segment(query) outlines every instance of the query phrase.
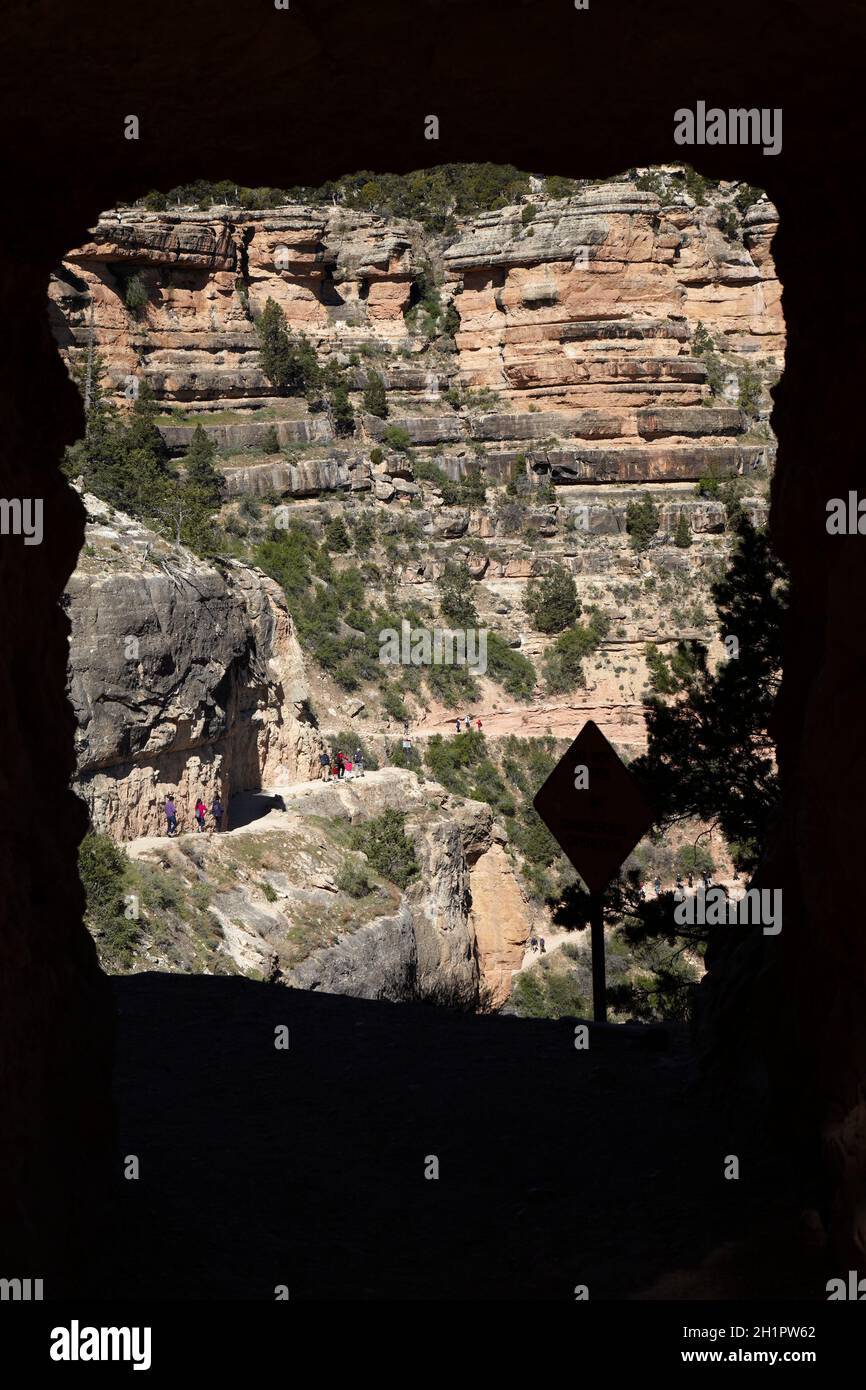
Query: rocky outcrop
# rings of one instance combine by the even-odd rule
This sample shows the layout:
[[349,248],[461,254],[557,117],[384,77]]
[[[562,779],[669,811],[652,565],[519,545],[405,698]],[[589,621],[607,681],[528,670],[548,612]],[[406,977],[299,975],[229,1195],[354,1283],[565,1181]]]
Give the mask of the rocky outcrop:
[[472,866],[470,885],[472,903],[471,918],[476,938],[480,972],[486,988],[485,1002],[489,1008],[499,1008],[511,994],[512,975],[522,964],[525,947],[531,931],[531,919],[528,905],[518,882],[511,870],[509,858],[501,844],[495,842]]
[[[486,804],[453,797],[435,783],[423,782],[413,773],[389,767],[352,781],[318,782],[282,789],[284,806],[222,835],[141,838],[127,846],[134,863],[172,877],[171,901],[190,904],[176,916],[164,911],[152,922],[145,911],[132,968],[241,973],[257,978],[279,978],[285,985],[364,998],[422,999],[464,1009],[500,1004],[509,993],[511,954],[517,951],[521,896],[510,861],[493,835],[491,810]],[[364,863],[365,856],[347,851],[340,823],[363,822],[389,808],[402,810],[420,870],[405,892],[379,879],[369,893],[353,898],[339,887],[346,860]],[[495,878],[508,909],[505,921],[497,925],[491,892]],[[523,912],[523,941],[529,933]]]
[[303,780],[312,775],[321,743],[306,706],[308,693],[302,658],[280,589],[261,573],[234,562],[212,567],[88,496],[87,543],[65,593],[70,625],[69,695],[76,717],[77,789],[87,803],[93,825],[122,840],[164,829],[163,800],[172,792],[183,823],[192,824],[193,805],[200,794],[209,806],[218,790],[226,806],[233,792],[272,783]]
[[445,264],[462,278],[456,302],[462,320],[457,337],[462,377],[472,384],[522,391],[541,405],[568,404],[593,407],[697,404],[694,385],[705,379],[703,365],[687,347],[698,321],[735,352],[769,354],[778,367],[785,338],[779,291],[768,248],[777,215],[768,202],[754,206],[739,238],[723,234],[718,208],[678,206],[623,182],[588,189],[579,197],[539,206],[528,223],[518,208],[487,213],[465,228],[444,252]]

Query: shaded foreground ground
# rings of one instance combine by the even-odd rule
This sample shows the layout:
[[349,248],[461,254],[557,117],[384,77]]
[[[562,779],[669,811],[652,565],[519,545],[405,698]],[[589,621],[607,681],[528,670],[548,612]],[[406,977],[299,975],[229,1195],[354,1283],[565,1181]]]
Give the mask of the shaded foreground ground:
[[[127,1154],[139,1157],[140,1179],[118,1182],[78,1293],[103,1298],[273,1299],[275,1285],[287,1285],[292,1299],[573,1299],[575,1285],[587,1284],[591,1299],[630,1297],[675,1270],[696,1267],[724,1242],[748,1242],[709,1291],[701,1276],[676,1283],[676,1297],[801,1297],[819,1293],[818,1270],[780,1250],[775,1235],[797,1225],[786,1177],[769,1157],[733,1148],[722,1107],[699,1097],[684,1052],[653,1031],[592,1030],[589,1051],[574,1050],[574,1023],[462,1016],[428,1007],[374,1003],[231,979],[144,974],[114,981],[119,1014],[115,1092],[118,1111],[117,1174]],[[743,1176],[736,1182],[723,1179],[724,1155],[740,1152]],[[274,1028],[290,1027],[290,1050],[274,1049]],[[426,1156],[439,1158],[440,1180],[424,1180]]]

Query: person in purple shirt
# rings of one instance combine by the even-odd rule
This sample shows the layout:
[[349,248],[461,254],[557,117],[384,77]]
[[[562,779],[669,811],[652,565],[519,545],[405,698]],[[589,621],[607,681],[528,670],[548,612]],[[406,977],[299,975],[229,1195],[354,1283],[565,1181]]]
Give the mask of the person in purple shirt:
[[165,813],[168,825],[168,834],[170,838],[175,835],[177,830],[177,814],[175,804],[171,796],[168,796],[165,802]]

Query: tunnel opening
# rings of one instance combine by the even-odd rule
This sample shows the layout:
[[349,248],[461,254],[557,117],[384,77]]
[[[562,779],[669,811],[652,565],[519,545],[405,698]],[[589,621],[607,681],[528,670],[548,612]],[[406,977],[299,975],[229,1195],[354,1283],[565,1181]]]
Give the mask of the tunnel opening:
[[[844,737],[857,728],[851,702],[859,684],[847,650],[831,637],[841,623],[856,612],[863,586],[861,567],[848,550],[840,562],[820,531],[827,488],[846,496],[847,485],[856,486],[855,465],[837,427],[861,373],[862,345],[845,321],[839,327],[834,374],[828,373],[821,330],[825,299],[814,292],[811,265],[832,260],[829,237],[810,222],[800,188],[818,186],[845,206],[845,184],[833,160],[828,166],[804,118],[804,141],[796,158],[772,170],[773,193],[786,218],[775,248],[785,283],[786,308],[792,335],[786,380],[777,391],[774,424],[784,446],[773,488],[774,535],[793,572],[792,637],[786,643],[786,679],[775,718],[787,784],[779,826],[769,854],[791,892],[794,907],[783,936],[791,1015],[773,1013],[767,1031],[778,1028],[779,1075],[786,1079],[787,1124],[796,1130],[805,1108],[810,1113],[799,1138],[814,1144],[819,1126],[831,1112],[831,1139],[846,1153],[846,1177],[835,1179],[834,1239],[846,1250],[852,1246],[863,1167],[856,1144],[844,1142],[838,1128],[856,1115],[858,1037],[855,982],[861,974],[857,945],[841,944],[838,926],[857,891],[848,866],[857,860],[839,827],[856,820],[859,757],[856,737],[848,739],[851,755],[841,774],[829,766],[819,725],[831,709]],[[80,926],[81,896],[73,878],[73,850],[85,827],[73,802],[64,800],[63,782],[71,772],[71,724],[59,701],[65,642],[50,616],[82,540],[83,515],[78,503],[50,481],[45,492],[63,526],[61,544],[29,588],[28,632],[48,633],[37,671],[23,641],[15,644],[17,671],[35,693],[27,710],[15,709],[13,726],[21,729],[21,762],[13,746],[13,778],[25,788],[35,766],[45,787],[54,786],[64,810],[56,851],[49,850],[37,826],[28,843],[11,845],[20,865],[35,859],[52,871],[54,913],[42,941],[57,965],[51,980],[34,976],[34,988],[46,996],[58,991],[69,1018],[64,1065],[72,1094],[80,1076],[95,1077],[94,1094],[98,1093],[106,1040],[95,1032],[106,1008]],[[25,320],[60,245],[80,244],[98,206],[97,194],[76,189],[67,201],[56,198],[45,223],[57,231],[50,252],[41,239],[24,253],[11,233],[21,283],[11,287],[7,301]],[[58,403],[52,438],[33,446],[16,405],[9,432],[24,458],[33,447],[47,474],[56,461],[58,441],[68,443],[81,408],[46,351],[41,323],[21,336],[22,359],[38,365]],[[573,110],[558,106],[557,83],[547,81],[540,109],[556,108],[545,132],[544,159],[568,168],[574,161],[566,150],[558,160],[554,150],[576,131]],[[103,204],[110,202],[112,188],[136,195],[128,169],[107,147],[104,158],[95,126],[88,133],[100,156],[92,161]],[[97,1095],[86,1114],[65,1112],[80,1153],[93,1153],[93,1136],[105,1122]],[[615,112],[604,138],[616,168],[634,137],[634,112],[630,106],[621,116]],[[366,148],[357,160],[341,160],[328,133],[318,159],[332,172],[342,164],[370,167]],[[30,922],[33,904],[14,876],[9,901],[22,924]],[[25,1102],[26,1087],[12,1098],[14,1113],[23,1114],[32,1134],[38,1130],[36,1103]],[[678,72],[690,57],[688,35],[670,44],[661,65],[675,58]],[[58,1191],[58,1180],[43,1168],[33,1168],[34,1191]],[[397,157],[407,169],[414,162],[408,139],[397,135]],[[560,47],[550,43],[546,22],[539,18],[539,33],[555,67]],[[224,130],[216,114],[212,130],[221,129],[222,147],[211,151],[211,168],[225,157]],[[647,145],[653,152],[667,150],[659,130],[647,129]],[[534,140],[536,151],[521,163],[536,163],[539,137],[521,137],[515,146],[518,153]],[[21,992],[6,1015],[13,1023],[22,1017]],[[706,151],[717,173],[731,155]],[[851,255],[851,293],[859,291],[859,268]],[[58,160],[58,132],[53,130],[45,148]],[[262,143],[245,127],[247,154]],[[813,459],[826,456],[829,463],[818,480]],[[747,172],[759,182],[761,161],[752,159]],[[14,961],[31,960],[28,950],[17,953],[19,937],[14,938]],[[668,67],[661,75],[674,88],[676,74]],[[15,604],[7,614],[15,641]],[[790,39],[780,34],[781,52],[790,51]],[[32,208],[46,207],[35,188]],[[789,88],[791,108],[798,110],[797,92]],[[802,850],[804,834],[811,848],[807,857]],[[86,1178],[86,1162],[73,1170]],[[34,759],[28,775],[23,755]],[[178,159],[165,144],[166,160]],[[640,71],[631,70],[639,92]],[[244,130],[230,136],[243,144]],[[815,810],[807,809],[806,787]],[[308,167],[295,177],[315,175]],[[571,90],[563,72],[562,91]],[[484,91],[487,77],[476,76]],[[595,91],[590,73],[586,90]],[[534,32],[523,41],[534,46]],[[273,175],[258,164],[262,177]]]

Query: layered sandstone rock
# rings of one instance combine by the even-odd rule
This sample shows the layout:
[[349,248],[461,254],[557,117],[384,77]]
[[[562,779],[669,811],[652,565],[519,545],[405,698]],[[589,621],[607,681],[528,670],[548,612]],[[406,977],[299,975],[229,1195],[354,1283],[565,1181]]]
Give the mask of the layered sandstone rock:
[[[69,362],[81,362],[93,341],[120,400],[131,378],[146,379],[167,404],[186,402],[203,411],[272,407],[268,421],[208,426],[221,450],[256,449],[273,424],[281,447],[326,451],[272,477],[270,489],[297,496],[368,484],[353,468],[325,415],[306,415],[302,401],[280,401],[261,373],[254,319],[270,297],[283,307],[289,331],[307,333],[320,355],[341,361],[357,394],[373,369],[382,377],[390,405],[387,422],[362,413],[360,395],[355,400],[359,431],[347,450],[379,441],[388,425],[404,431],[417,448],[446,450],[442,464],[462,473],[475,445],[485,446],[484,471],[501,478],[518,463],[564,483],[696,478],[709,471],[744,472],[761,447],[737,442],[751,424],[739,409],[738,369],[747,364],[767,387],[781,372],[785,330],[770,245],[778,218],[765,198],[735,217],[722,188],[701,208],[678,192],[664,199],[619,179],[566,199],[541,201],[527,222],[525,207],[511,207],[459,222],[450,235],[431,236],[421,225],[338,208],[294,206],[267,212],[220,209],[154,214],[135,209],[105,213],[87,243],[69,252],[50,285],[54,331]],[[440,299],[458,314],[454,340],[427,335],[404,313],[420,294],[431,264],[439,267]],[[707,405],[707,364],[693,338],[700,321],[725,359],[721,393]],[[454,386],[496,391],[502,407],[482,415],[446,404],[441,392]],[[143,282],[148,303],[133,313],[125,305],[126,286],[133,273]],[[184,449],[192,426],[167,424],[164,435],[175,453]],[[264,476],[239,472],[234,485],[256,491]],[[770,402],[765,393],[759,415],[765,423]]]
[[469,382],[523,393],[544,408],[566,404],[596,408],[697,405],[704,366],[689,353],[689,343],[698,321],[733,351],[767,354],[778,368],[785,341],[779,291],[768,248],[777,217],[770,203],[755,204],[744,223],[742,241],[724,236],[717,207],[663,206],[655,194],[638,192],[631,184],[619,183],[589,189],[580,197],[542,205],[527,226],[518,208],[487,213],[468,228],[444,251],[445,264],[460,276],[458,344],[462,377]]
[[233,792],[270,783],[303,780],[312,774],[321,744],[305,703],[308,695],[304,666],[281,590],[261,573],[231,561],[217,569],[167,542],[89,496],[87,542],[65,596],[70,623],[69,695],[76,717],[77,789],[87,803],[94,826],[124,840],[164,829],[163,800],[172,792],[183,824],[192,824],[193,805],[200,794],[209,806],[218,790],[226,806]]

